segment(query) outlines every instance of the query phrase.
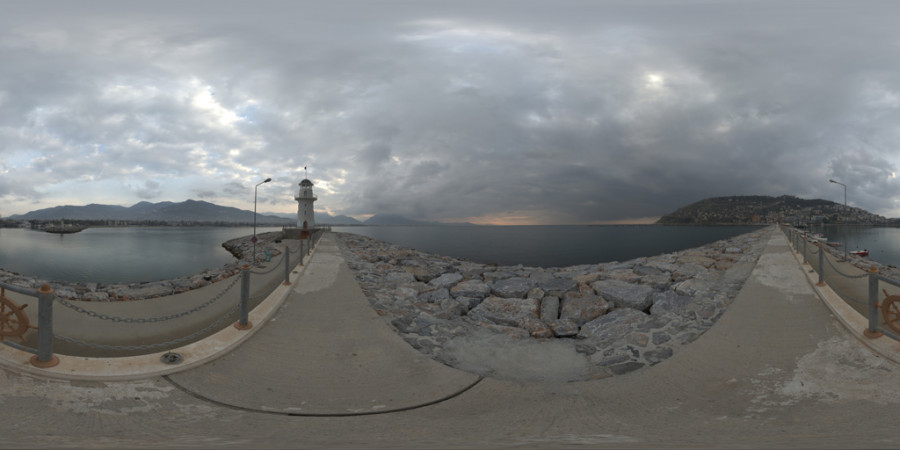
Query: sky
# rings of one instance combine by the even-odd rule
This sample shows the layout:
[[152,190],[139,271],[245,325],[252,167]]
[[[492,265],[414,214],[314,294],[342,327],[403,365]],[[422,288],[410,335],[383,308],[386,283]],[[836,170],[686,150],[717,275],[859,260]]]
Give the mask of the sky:
[[167,1],[152,2],[0,0],[0,217],[53,206],[199,200],[252,210],[256,192],[259,212],[296,213],[298,184],[306,175],[315,185],[317,211],[363,218],[382,213],[438,221],[512,225],[642,223],[704,198],[733,195],[793,195],[844,202],[844,183],[849,204],[889,217],[900,217],[900,146],[900,1],[487,0]]

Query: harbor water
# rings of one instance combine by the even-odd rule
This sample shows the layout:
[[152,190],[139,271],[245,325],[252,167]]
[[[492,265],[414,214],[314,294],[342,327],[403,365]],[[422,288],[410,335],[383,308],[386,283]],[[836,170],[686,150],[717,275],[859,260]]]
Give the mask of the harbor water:
[[[156,281],[197,274],[205,270],[218,268],[236,259],[222,247],[223,242],[239,237],[252,235],[253,227],[124,227],[120,228],[90,228],[74,234],[55,234],[25,229],[0,228],[0,268],[25,275],[51,281],[113,283]],[[257,234],[282,229],[257,227]]]
[[446,226],[434,227],[400,226],[368,227],[333,227],[332,230],[359,234],[410,248],[487,264],[553,267],[620,261],[672,252],[695,247],[757,230],[759,226],[684,226],[628,225],[624,226]]
[[[0,268],[51,281],[113,283],[145,282],[189,276],[233,262],[234,257],[222,247],[222,243],[231,239],[252,234],[252,228],[204,227],[123,227],[119,228],[89,228],[79,233],[62,235],[22,229],[0,229]],[[627,260],[638,257],[656,255],[695,247],[755,230],[753,226],[713,227],[636,226],[442,226],[420,227],[397,226],[359,227],[332,227],[334,231],[356,233],[419,250],[488,264],[554,267]],[[257,233],[280,229],[259,227]]]

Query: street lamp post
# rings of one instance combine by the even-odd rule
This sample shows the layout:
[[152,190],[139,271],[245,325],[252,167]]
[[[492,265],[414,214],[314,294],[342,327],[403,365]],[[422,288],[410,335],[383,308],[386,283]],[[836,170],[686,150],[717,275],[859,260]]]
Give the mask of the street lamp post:
[[[847,205],[847,186],[844,184],[837,181],[833,179],[829,179],[829,182],[836,184],[838,184],[842,186],[844,190],[844,215],[846,219]],[[846,260],[848,251],[847,249],[848,243],[846,237],[846,231],[844,231],[844,241],[845,258]],[[843,223],[844,227],[844,229],[847,223]]]
[[256,243],[258,239],[256,235],[257,211],[257,196],[258,186],[262,184],[270,182],[272,178],[268,178],[263,181],[257,184],[254,189],[254,212],[253,231],[253,235],[251,240],[253,244],[253,250],[251,262],[251,265],[255,265],[256,261]]

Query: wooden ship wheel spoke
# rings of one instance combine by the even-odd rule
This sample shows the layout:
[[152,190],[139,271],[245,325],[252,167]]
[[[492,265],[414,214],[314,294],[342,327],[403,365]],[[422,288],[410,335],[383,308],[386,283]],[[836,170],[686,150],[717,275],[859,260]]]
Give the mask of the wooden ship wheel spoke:
[[887,295],[886,290],[885,292],[886,297],[881,304],[881,311],[885,324],[896,333],[900,333],[900,295]]
[[36,327],[30,325],[29,319],[23,310],[29,305],[25,304],[20,306],[14,301],[5,296],[5,289],[0,289],[0,342],[9,337],[15,337],[25,342],[24,336],[28,329]]

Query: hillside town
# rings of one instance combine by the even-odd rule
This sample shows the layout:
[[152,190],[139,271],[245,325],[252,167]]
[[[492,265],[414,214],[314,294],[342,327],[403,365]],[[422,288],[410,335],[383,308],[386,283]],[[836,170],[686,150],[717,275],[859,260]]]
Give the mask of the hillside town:
[[858,208],[820,199],[802,199],[796,196],[784,195],[779,197],[763,196],[734,196],[709,198],[681,208],[670,214],[662,216],[657,223],[675,225],[719,224],[758,224],[787,223],[798,226],[827,223],[834,224],[895,225],[895,220],[874,214]]

